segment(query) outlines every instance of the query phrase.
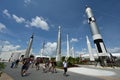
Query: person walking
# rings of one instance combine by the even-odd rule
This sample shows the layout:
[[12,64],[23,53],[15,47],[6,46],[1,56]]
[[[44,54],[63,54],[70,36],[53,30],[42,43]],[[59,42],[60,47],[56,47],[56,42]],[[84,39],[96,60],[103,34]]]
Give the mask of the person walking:
[[19,63],[19,59],[18,58],[15,62],[15,68],[17,68]]
[[57,64],[55,60],[53,63],[53,72],[56,73],[57,73],[57,72],[56,68]]
[[64,71],[63,75],[65,75],[66,77],[67,67],[67,62],[68,61],[64,60],[63,65]]
[[21,75],[22,77],[25,76],[30,64],[30,63],[29,59],[25,59],[24,58],[23,63],[21,70]]
[[39,69],[40,65],[39,67],[40,61],[38,60],[36,60],[35,67],[36,65],[36,70],[40,70]]
[[16,63],[15,60],[11,63],[11,68],[14,68]]

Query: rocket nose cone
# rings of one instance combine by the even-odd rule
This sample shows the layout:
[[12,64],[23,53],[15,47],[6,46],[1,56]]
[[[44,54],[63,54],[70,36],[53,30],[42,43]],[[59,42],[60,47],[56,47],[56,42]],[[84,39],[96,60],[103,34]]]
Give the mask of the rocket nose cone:
[[87,6],[86,9],[86,13],[92,10],[91,9],[91,8]]

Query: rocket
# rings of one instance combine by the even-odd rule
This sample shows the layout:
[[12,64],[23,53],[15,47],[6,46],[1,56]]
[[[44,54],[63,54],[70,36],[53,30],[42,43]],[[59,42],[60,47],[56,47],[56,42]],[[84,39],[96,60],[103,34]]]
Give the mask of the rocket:
[[44,51],[45,45],[45,41],[44,43],[43,41],[42,48],[40,51],[40,55],[42,58]]
[[61,61],[61,27],[59,25],[58,34],[58,38],[56,51],[57,55],[56,56],[56,61]]
[[93,54],[93,53],[90,41],[89,40],[88,36],[86,36],[87,44],[89,54],[90,58],[90,61],[95,61]]
[[28,58],[30,54],[31,49],[33,41],[34,34],[31,35],[33,36],[31,36],[26,50],[25,57],[26,58]]
[[75,58],[75,54],[74,47],[72,47],[71,50],[72,57]]
[[67,35],[67,57],[70,57],[70,49],[69,42],[68,33]]
[[89,23],[92,34],[92,35],[94,42],[95,45],[97,49],[97,51],[99,54],[97,55],[102,56],[107,56],[106,52],[107,54],[107,51],[103,41],[102,37],[96,24],[96,21],[93,15],[92,11],[90,7],[87,7],[86,9],[86,13],[88,17],[88,23]]
[[99,62],[103,62],[100,64],[105,65],[106,65],[106,57],[108,56],[106,48],[101,35],[99,30],[96,24],[96,21],[92,12],[91,8],[87,6],[86,9],[86,13],[88,18],[88,22],[90,26],[91,31],[94,42],[95,46],[97,50],[98,56],[100,57],[98,57],[101,61]]
[[70,56],[70,49],[69,42],[68,33],[67,36],[67,54],[65,58],[65,60],[68,60]]
[[0,55],[0,59],[1,57],[1,56],[4,46],[1,46]]

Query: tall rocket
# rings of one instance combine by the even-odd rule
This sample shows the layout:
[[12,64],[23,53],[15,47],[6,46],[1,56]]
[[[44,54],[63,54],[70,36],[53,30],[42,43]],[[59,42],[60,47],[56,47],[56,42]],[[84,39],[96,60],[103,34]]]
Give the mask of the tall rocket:
[[44,52],[45,44],[45,42],[43,42],[42,49],[40,51],[40,56],[42,57]]
[[67,35],[67,57],[70,57],[70,51],[69,40],[68,33]]
[[74,47],[72,47],[71,50],[72,57],[75,58],[75,54]]
[[61,27],[59,26],[58,32],[58,36],[57,47],[56,51],[57,53],[56,57],[56,61],[61,61]]
[[4,46],[1,46],[0,55],[0,59],[1,57],[1,56]]
[[93,54],[93,53],[90,41],[89,40],[88,36],[86,36],[87,44],[89,54],[90,58],[90,61],[95,61]]
[[86,12],[88,19],[88,23],[89,23],[92,35],[96,49],[97,49],[98,55],[103,65],[106,64],[103,62],[105,62],[107,54],[107,51],[103,41],[102,37],[96,24],[96,21],[93,15],[92,11],[90,7],[86,7]]
[[30,54],[31,49],[33,41],[34,34],[31,35],[33,36],[31,36],[26,50],[25,57],[26,58],[28,58]]

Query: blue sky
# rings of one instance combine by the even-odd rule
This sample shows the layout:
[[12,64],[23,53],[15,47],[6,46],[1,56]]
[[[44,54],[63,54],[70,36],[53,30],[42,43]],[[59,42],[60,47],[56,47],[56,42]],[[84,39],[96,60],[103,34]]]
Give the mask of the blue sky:
[[[92,8],[93,13],[97,21],[97,24],[100,30],[100,32],[102,36],[107,49],[112,52],[120,52],[120,35],[119,37],[120,31],[120,8],[119,10],[120,5],[120,1],[118,0],[90,0],[0,0],[0,46],[5,45],[4,50],[19,50],[26,49],[28,41],[32,33],[34,32],[34,38],[32,47],[33,51],[33,53],[38,54],[39,54],[43,42],[44,40],[46,44],[46,48],[50,53],[47,54],[53,54],[55,53],[55,49],[57,38],[58,30],[58,26],[61,26],[62,38],[62,54],[65,54],[66,50],[66,35],[69,34],[70,45],[71,47],[73,46],[75,51],[78,52],[87,52],[86,37],[87,34],[91,42],[93,49],[94,47],[93,41],[90,30],[89,25],[87,22],[87,17],[85,11],[85,6],[88,5]],[[51,49],[55,48],[54,49],[54,50]]]

